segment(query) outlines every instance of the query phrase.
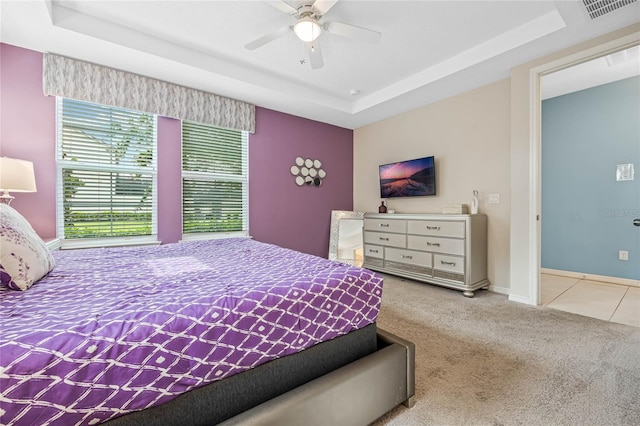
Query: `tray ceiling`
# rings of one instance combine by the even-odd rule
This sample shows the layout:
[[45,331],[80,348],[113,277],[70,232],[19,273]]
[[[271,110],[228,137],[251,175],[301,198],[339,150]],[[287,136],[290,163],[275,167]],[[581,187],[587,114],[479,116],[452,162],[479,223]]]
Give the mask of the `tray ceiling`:
[[[295,18],[262,1],[139,1],[1,1],[0,6],[2,42],[40,51],[47,51],[133,72],[249,102],[268,108],[353,129],[482,85],[508,77],[513,66],[640,21],[640,3],[632,2],[595,19],[590,18],[582,1],[369,1],[339,0],[320,21],[337,21],[382,32],[381,40],[375,44],[359,42],[323,31],[319,39],[325,65],[319,69],[311,69],[303,44],[291,31],[255,50],[245,49],[245,44],[265,34],[295,24]],[[294,8],[303,5],[301,1],[288,1]]]

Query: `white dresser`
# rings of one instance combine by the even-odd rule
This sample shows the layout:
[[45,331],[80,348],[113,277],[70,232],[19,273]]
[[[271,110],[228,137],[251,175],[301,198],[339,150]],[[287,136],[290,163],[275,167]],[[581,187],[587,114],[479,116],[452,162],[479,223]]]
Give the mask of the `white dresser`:
[[487,217],[483,214],[388,214],[366,213],[364,219],[364,260],[363,267],[374,270],[463,291],[464,296],[472,297],[475,290],[488,287],[487,270]]

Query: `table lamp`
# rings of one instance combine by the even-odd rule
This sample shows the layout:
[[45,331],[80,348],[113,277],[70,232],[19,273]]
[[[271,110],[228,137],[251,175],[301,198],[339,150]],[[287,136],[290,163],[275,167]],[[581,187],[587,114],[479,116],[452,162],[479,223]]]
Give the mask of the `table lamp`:
[[10,204],[14,197],[9,194],[9,192],[36,192],[36,184],[33,166],[33,162],[5,157],[0,157],[0,191],[4,191],[0,198],[0,202],[6,204]]

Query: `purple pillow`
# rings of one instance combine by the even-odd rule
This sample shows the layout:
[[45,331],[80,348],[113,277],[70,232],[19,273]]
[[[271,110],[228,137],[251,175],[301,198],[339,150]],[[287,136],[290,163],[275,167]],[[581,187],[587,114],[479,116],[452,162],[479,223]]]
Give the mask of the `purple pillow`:
[[0,279],[2,284],[14,290],[26,290],[52,270],[55,265],[54,258],[44,242],[37,234],[26,219],[9,205],[0,203]]

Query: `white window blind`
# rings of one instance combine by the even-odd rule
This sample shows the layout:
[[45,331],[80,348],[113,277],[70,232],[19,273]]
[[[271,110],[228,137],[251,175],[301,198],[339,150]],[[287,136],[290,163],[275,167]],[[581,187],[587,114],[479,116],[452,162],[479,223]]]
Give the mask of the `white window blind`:
[[224,234],[247,235],[248,223],[248,132],[183,121],[182,126],[183,230],[184,235],[220,233]]
[[66,240],[83,239],[127,238],[156,235],[156,118],[153,114],[62,98],[57,98],[57,111],[58,143],[57,149],[58,179],[58,235]]

